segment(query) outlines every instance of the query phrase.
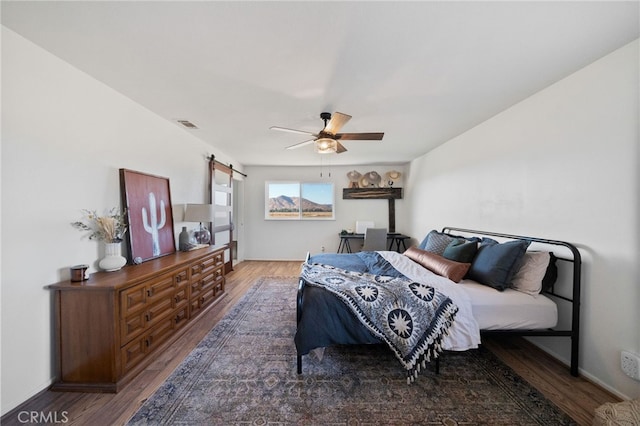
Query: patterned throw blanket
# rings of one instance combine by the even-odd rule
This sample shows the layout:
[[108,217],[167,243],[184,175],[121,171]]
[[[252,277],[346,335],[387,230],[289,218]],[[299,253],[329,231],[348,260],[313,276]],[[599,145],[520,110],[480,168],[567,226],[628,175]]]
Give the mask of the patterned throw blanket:
[[334,294],[348,306],[362,323],[366,327],[377,337],[387,343],[408,373],[407,382],[412,382],[431,359],[436,358],[442,350],[441,341],[453,323],[458,307],[445,295],[426,285],[412,281],[405,277],[395,277],[348,271],[327,264],[303,264],[302,275],[308,285],[321,287]]

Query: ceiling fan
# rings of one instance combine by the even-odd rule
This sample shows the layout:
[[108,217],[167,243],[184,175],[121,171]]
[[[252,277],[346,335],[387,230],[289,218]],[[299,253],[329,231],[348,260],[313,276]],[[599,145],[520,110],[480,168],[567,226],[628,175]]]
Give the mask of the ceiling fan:
[[275,126],[270,127],[269,129],[313,136],[313,138],[287,147],[285,149],[296,149],[315,142],[315,146],[316,152],[324,154],[327,153],[341,153],[348,150],[339,142],[342,140],[382,140],[384,133],[379,132],[371,133],[338,133],[342,126],[346,124],[352,117],[349,115],[338,112],[332,114],[328,112],[321,112],[320,117],[324,122],[324,127],[321,131],[317,133]]

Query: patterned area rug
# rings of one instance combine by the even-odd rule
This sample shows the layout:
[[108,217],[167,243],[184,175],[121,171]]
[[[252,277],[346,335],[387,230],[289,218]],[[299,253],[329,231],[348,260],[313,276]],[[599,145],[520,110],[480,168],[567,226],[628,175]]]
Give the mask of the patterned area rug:
[[157,391],[129,421],[130,425],[182,424],[187,425],[275,424],[308,425],[409,425],[418,424],[441,425],[562,425],[575,424],[572,420],[485,349],[456,353],[447,352],[442,356],[439,376],[431,370],[424,371],[415,383],[408,386],[404,369],[388,348],[383,345],[346,346],[327,348],[321,361],[312,356],[303,356],[303,375],[296,374],[296,352],[293,340],[295,331],[297,278],[293,277],[262,277],[228,314],[221,320]]

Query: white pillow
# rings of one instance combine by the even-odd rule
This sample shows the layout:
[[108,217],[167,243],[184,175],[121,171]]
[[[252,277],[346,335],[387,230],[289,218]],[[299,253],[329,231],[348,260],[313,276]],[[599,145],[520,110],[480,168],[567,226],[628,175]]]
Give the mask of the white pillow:
[[523,263],[519,270],[515,275],[512,281],[511,287],[517,290],[534,296],[540,293],[542,286],[542,281],[544,277],[550,261],[550,254],[547,252],[526,252],[523,257]]

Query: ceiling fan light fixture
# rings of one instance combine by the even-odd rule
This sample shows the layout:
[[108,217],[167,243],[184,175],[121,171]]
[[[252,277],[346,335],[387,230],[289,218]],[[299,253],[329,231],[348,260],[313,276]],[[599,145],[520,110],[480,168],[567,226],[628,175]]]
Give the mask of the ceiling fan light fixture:
[[315,148],[317,153],[322,154],[329,154],[337,152],[337,141],[333,139],[329,138],[321,138],[316,140]]

